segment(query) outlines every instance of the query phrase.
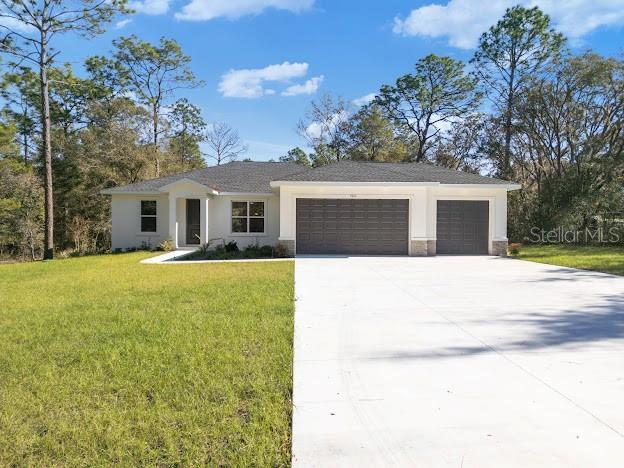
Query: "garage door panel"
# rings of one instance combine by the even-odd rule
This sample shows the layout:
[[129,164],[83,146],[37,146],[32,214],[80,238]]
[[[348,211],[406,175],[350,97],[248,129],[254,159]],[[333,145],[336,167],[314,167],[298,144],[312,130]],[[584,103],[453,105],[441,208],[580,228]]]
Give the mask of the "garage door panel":
[[[409,204],[407,199],[297,199],[296,212],[297,235],[296,240],[297,253],[304,254],[408,254],[408,234]],[[314,222],[307,222],[311,217]]]
[[438,200],[437,205],[437,224],[436,228],[437,234],[436,249],[438,254],[488,254],[489,201],[451,200]]

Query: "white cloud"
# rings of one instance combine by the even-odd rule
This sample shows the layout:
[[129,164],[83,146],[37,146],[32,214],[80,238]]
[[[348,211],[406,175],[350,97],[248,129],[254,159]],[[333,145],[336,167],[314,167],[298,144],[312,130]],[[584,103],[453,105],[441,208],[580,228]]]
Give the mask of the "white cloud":
[[[13,30],[28,33],[34,33],[37,31],[32,26],[10,17],[0,17],[0,25]],[[8,32],[2,28],[4,30],[0,32]]]
[[414,36],[438,38],[445,37],[452,46],[464,49],[470,49],[475,47],[481,34],[500,19],[507,8],[518,4],[528,7],[538,6],[546,13],[550,15],[556,28],[572,39],[576,39],[602,26],[617,25],[624,24],[624,0],[489,0],[485,2],[470,0],[451,0],[444,4],[434,3],[412,10],[405,19],[395,18],[393,32],[406,36]]
[[134,10],[138,13],[149,15],[159,15],[164,14],[168,12],[171,0],[141,0],[137,1],[129,1],[128,7]]
[[363,106],[368,104],[373,101],[376,96],[376,93],[370,93],[355,99],[351,101],[353,105],[358,106]]
[[326,124],[322,124],[318,122],[312,122],[307,126],[305,131],[307,136],[314,138],[319,138],[323,130],[331,130],[339,124],[348,120],[349,116],[348,112],[343,110],[333,115],[330,120]]
[[115,25],[116,29],[120,29],[124,27],[132,22],[132,19],[123,19],[125,20],[118,21]]
[[178,20],[197,21],[201,21],[210,20],[221,17],[229,19],[237,19],[246,15],[256,15],[262,13],[265,9],[272,8],[278,10],[285,10],[295,13],[299,13],[312,7],[315,0],[192,0],[174,15]]
[[267,95],[273,95],[277,93],[276,89],[264,87],[265,83],[272,82],[285,83],[290,85],[280,94],[284,96],[294,96],[300,94],[310,94],[316,91],[323,80],[323,76],[314,77],[301,84],[290,84],[292,79],[304,77],[308,73],[309,63],[292,63],[287,61],[280,64],[274,64],[260,69],[233,69],[222,75],[218,88],[219,92],[225,97],[248,98],[257,98]]
[[306,81],[302,84],[298,84],[292,85],[285,89],[281,94],[283,96],[295,96],[305,94],[309,95],[317,91],[321,84],[325,76],[321,75],[319,76],[313,77]]

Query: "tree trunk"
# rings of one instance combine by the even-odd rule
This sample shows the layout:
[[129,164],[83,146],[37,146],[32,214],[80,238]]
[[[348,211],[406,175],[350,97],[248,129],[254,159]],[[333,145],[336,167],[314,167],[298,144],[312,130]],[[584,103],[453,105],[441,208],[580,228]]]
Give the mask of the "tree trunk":
[[158,108],[156,102],[153,106],[153,143],[154,149],[155,163],[156,177],[160,177],[160,160],[158,152]]
[[507,102],[506,104],[504,129],[505,133],[505,143],[503,159],[500,170],[502,179],[505,179],[511,175],[511,149],[512,127],[512,119],[514,99],[515,71],[515,67],[512,66],[509,80]]
[[41,33],[40,68],[41,108],[42,140],[42,149],[44,164],[45,217],[43,259],[53,259],[54,254],[53,225],[53,198],[52,175],[51,123],[50,118],[49,93],[49,85],[47,73],[47,39],[44,32]]

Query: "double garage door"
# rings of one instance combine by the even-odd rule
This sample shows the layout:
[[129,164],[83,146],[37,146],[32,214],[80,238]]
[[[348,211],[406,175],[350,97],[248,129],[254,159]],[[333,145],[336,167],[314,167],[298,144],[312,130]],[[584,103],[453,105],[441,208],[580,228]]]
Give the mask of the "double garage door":
[[298,254],[340,254],[363,255],[408,255],[408,235],[409,203],[407,199],[318,199],[298,198],[296,206],[296,249]]
[[[407,255],[409,234],[409,201],[405,199],[324,199],[298,198],[296,204],[296,249],[298,254],[394,255]],[[488,201],[474,201],[440,200],[437,207],[437,254],[488,254]]]

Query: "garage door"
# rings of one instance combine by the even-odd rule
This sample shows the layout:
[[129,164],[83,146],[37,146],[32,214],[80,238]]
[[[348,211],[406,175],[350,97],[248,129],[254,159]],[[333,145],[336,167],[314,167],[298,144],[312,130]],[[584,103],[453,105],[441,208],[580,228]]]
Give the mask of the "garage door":
[[298,198],[296,205],[296,250],[298,254],[341,254],[364,255],[406,255],[408,251],[408,233],[409,205],[408,200],[398,199],[318,199]]
[[438,200],[437,205],[437,215],[436,250],[438,254],[463,254],[482,255],[488,253],[488,240],[489,208],[488,201],[472,201]]

